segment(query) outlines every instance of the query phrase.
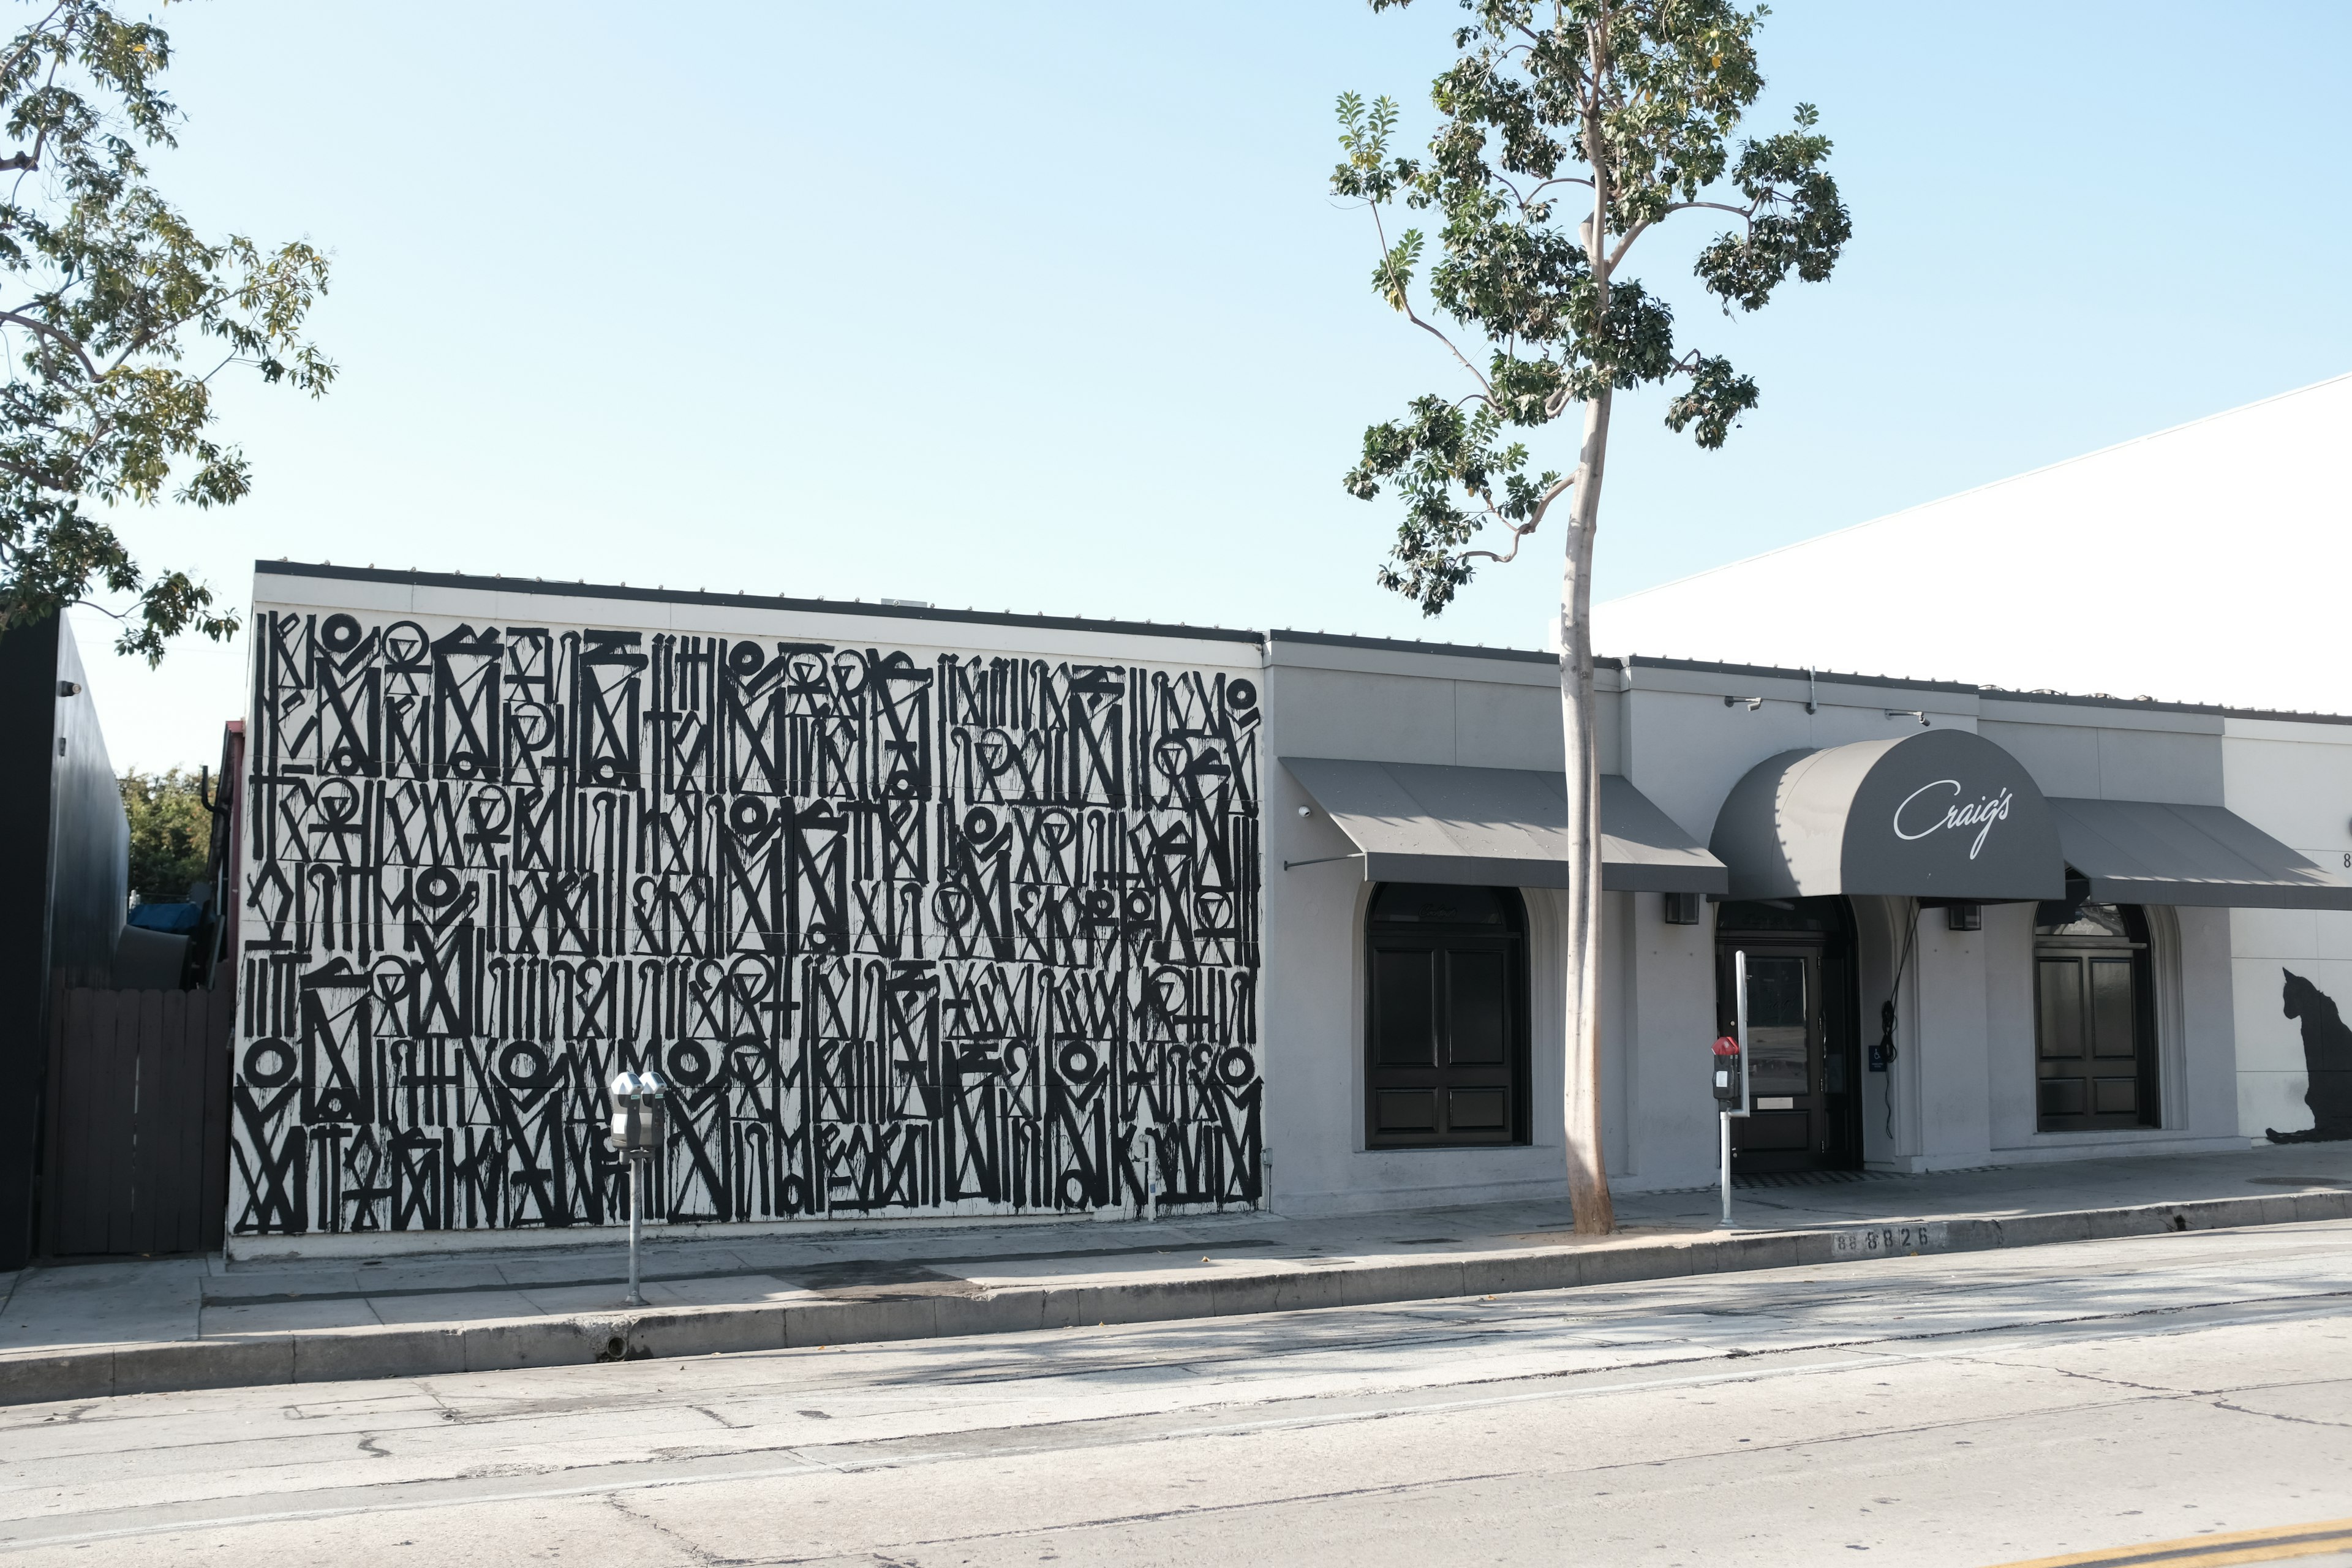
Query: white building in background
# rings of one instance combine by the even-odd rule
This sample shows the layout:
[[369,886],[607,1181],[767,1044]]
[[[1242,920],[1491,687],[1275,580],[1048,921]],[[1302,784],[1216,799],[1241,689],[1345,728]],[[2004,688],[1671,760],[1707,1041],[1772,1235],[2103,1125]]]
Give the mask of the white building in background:
[[[656,1067],[676,1090],[647,1206],[669,1222],[744,1225],[1028,1215],[1087,1218],[1267,1206],[1301,1214],[1562,1194],[1559,930],[1565,838],[1556,658],[1543,652],[278,563],[257,570],[230,1116],[228,1242],[236,1256],[379,1244],[381,1232],[567,1234],[619,1222],[626,1177],[604,1136],[613,1075]],[[1717,1155],[1711,1042],[1734,1024],[1735,965],[1745,959],[1754,1112],[1735,1133],[1735,1168],[1754,1173],[1932,1169],[2352,1138],[2352,1040],[2331,997],[2352,999],[2352,721],[1703,660],[1618,658],[1599,671],[1603,861],[1602,1102],[1610,1171],[1630,1189],[1703,1184]]]
[[2352,424],[2352,377],[2347,375],[1597,605],[1594,646],[1605,652],[1941,679],[2018,690],[2051,689],[2275,710],[2352,713],[2352,659],[2347,659],[2342,600],[2352,582],[2352,494],[2341,458]]
[[[1595,646],[1636,666],[1654,660],[1748,663],[1815,672],[1927,678],[1982,688],[1985,710],[2031,711],[2013,698],[2063,692],[2120,698],[2111,713],[2179,711],[2178,723],[2210,734],[2195,784],[2112,729],[2069,742],[2066,759],[2023,730],[1999,729],[2048,793],[2210,801],[2263,826],[2337,877],[2352,876],[2351,725],[2296,721],[2289,716],[2352,714],[2352,665],[2339,598],[2352,576],[2352,498],[2339,457],[2352,422],[2352,376],[2342,376],[1597,605]],[[2227,914],[2241,1131],[2254,1137],[2293,1112],[2311,1087],[2309,1042],[2325,1037],[2352,1071],[2352,1035],[2326,1028],[2336,1012],[2298,1021],[2302,1041],[2281,1026],[2280,986],[2302,977],[2336,994],[2352,987],[2352,912],[2239,907]]]

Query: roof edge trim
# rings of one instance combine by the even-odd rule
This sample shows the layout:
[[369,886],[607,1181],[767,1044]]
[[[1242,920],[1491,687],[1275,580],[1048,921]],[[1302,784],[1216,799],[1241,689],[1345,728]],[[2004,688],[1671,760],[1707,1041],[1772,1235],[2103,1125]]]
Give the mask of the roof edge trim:
[[625,585],[504,576],[337,566],[281,561],[256,561],[256,574],[391,584],[488,592],[854,616],[900,620],[1242,643],[1263,649],[1265,634],[1253,630],[1035,615],[1024,615],[741,594],[642,588]]

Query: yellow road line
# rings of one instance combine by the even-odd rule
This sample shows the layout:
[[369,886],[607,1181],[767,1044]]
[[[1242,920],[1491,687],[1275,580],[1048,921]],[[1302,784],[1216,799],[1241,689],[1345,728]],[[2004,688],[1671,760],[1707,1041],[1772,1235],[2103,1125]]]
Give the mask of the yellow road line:
[[2272,1562],[2330,1552],[2352,1552],[2352,1518],[2208,1535],[2003,1563],[1995,1568],[2222,1568],[2233,1564]]

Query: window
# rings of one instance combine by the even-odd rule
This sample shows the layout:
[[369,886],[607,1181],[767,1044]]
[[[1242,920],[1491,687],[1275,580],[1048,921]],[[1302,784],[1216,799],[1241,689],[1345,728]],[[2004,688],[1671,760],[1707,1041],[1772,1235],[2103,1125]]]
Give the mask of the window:
[[1375,890],[1367,919],[1367,1142],[1375,1148],[1511,1144],[1528,1142],[1528,992],[1524,907],[1513,889],[1387,883]]
[[2146,917],[2137,906],[2104,904],[2073,898],[2041,904],[2037,912],[2035,959],[2038,1127],[2042,1131],[2114,1129],[2159,1125],[2154,1042],[2151,961]]

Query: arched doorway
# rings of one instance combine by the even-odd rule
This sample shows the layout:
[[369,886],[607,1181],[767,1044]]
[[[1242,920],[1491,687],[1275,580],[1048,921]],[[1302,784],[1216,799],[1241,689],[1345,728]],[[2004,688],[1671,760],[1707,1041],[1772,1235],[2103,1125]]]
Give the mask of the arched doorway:
[[2160,1126],[2150,942],[2147,916],[2137,905],[2097,903],[2087,899],[2087,883],[2075,882],[2067,900],[2042,902],[2037,909],[2034,943],[2036,1020],[2037,1130],[2045,1132]]

